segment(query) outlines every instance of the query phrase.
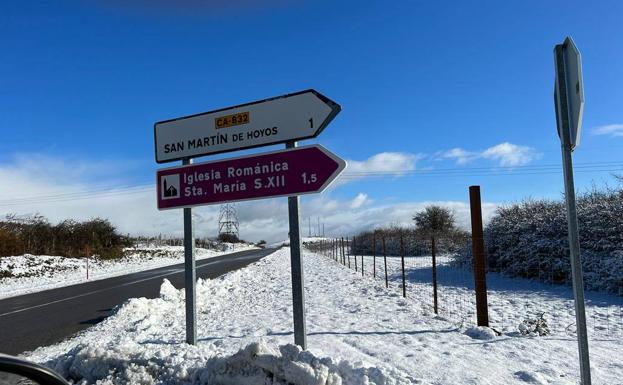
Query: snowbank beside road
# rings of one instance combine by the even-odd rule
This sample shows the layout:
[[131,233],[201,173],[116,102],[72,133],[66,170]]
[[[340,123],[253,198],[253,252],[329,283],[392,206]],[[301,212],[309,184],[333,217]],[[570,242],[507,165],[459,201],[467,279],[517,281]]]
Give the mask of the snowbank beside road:
[[[131,273],[182,263],[184,259],[184,248],[180,246],[160,246],[135,249],[126,249],[127,256],[117,260],[104,260],[93,258],[68,258],[57,256],[33,255],[25,255],[0,258],[0,299],[75,284],[86,282],[87,262],[89,269],[89,281],[98,280]],[[241,251],[256,248],[248,245],[237,245],[234,249],[227,243],[224,251],[217,251],[209,249],[196,248],[196,259],[199,260],[237,251]]]
[[[466,329],[424,312],[419,306],[378,284],[321,256],[305,252],[307,323],[309,354],[287,345],[293,341],[292,326],[289,249],[283,249],[245,268],[212,280],[199,280],[197,285],[198,327],[198,346],[184,344],[185,334],[183,293],[164,280],[159,299],[136,298],[127,301],[112,317],[69,340],[31,353],[28,358],[47,364],[79,383],[117,384],[188,383],[198,384],[219,383],[368,384],[548,384],[569,385],[578,383],[577,343],[573,336],[557,335],[542,337],[495,336],[487,330]],[[623,377],[623,367],[618,357],[623,356],[621,340],[590,341],[594,383],[617,384]],[[283,377],[292,370],[297,377]]]

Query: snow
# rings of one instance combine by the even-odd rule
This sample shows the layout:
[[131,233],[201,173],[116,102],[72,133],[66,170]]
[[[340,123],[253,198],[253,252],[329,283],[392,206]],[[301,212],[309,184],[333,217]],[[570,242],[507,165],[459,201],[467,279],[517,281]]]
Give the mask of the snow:
[[[493,328],[504,333],[518,332],[523,320],[538,318],[543,312],[552,331],[562,335],[575,336],[575,318],[573,292],[570,286],[540,282],[534,279],[511,278],[499,273],[488,272],[487,277],[488,304],[490,323]],[[475,300],[473,274],[470,270],[460,268],[453,264],[453,255],[437,255],[437,270],[439,314],[456,322],[472,325],[476,323]],[[586,310],[589,333],[595,338],[623,337],[623,298],[613,294],[591,291],[585,291],[585,297],[587,305]],[[429,255],[416,257],[405,257],[405,270],[407,285],[407,297],[426,311],[433,311],[432,259]],[[401,258],[387,257],[388,274],[390,289],[398,293],[402,293]],[[365,255],[364,260],[364,275],[371,278],[373,274],[373,257]],[[383,257],[376,256],[376,276],[384,279]],[[361,275],[361,255],[357,255],[359,274]],[[354,270],[354,257],[350,256],[352,269]]]
[[[126,256],[117,260],[105,260],[94,258],[68,258],[57,256],[35,255],[27,255],[4,257],[0,258],[0,299],[30,293],[86,282],[87,261],[89,265],[89,281],[97,280],[182,263],[184,256],[184,246],[155,246],[153,247],[130,248],[125,250]],[[244,244],[234,246],[230,244],[223,244],[223,251],[217,251],[210,249],[196,248],[196,259],[199,260],[213,257],[236,251],[241,251],[251,249],[255,247]]]
[[[308,345],[309,351],[303,352],[290,344],[293,339],[289,249],[285,248],[247,267],[211,280],[197,280],[197,305],[198,345],[185,345],[184,293],[163,280],[160,298],[133,298],[117,308],[116,314],[78,335],[63,342],[28,353],[25,357],[50,366],[77,383],[120,384],[186,383],[199,384],[287,384],[579,384],[576,336],[553,330],[550,336],[526,337],[516,333],[497,335],[491,330],[455,323],[430,313],[415,297],[404,299],[394,288],[386,289],[383,282],[348,269],[326,257],[305,251],[304,258]],[[623,377],[623,343],[620,338],[591,338],[590,343],[594,384],[620,384]],[[551,296],[544,301],[564,308],[567,304],[562,298]],[[510,299],[514,297],[512,281],[507,292]],[[507,311],[524,312],[516,307],[508,306]],[[541,304],[538,291],[532,298]]]
[[474,327],[470,327],[465,331],[465,335],[466,335],[474,339],[481,340],[492,340],[496,338],[496,334],[494,330],[488,327],[482,326],[476,326]]
[[[310,243],[317,243],[325,241],[330,241],[334,239],[330,238],[317,236],[312,236],[310,237],[301,237],[301,243],[304,245]],[[276,242],[269,245],[271,247],[289,246],[291,240],[287,239],[285,240]]]

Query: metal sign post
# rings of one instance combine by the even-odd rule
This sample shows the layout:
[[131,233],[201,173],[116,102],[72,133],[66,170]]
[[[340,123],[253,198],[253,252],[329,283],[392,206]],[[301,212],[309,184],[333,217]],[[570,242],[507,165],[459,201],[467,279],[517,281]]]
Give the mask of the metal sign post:
[[[196,289],[195,291],[196,279],[195,250],[195,244],[192,217],[192,208],[183,208],[184,235],[185,276],[185,294],[186,298],[185,302],[186,310],[186,343],[196,345]],[[191,164],[191,159],[185,159],[181,162],[185,165]]]
[[591,385],[591,379],[588,340],[587,333],[583,281],[576,204],[572,159],[572,152],[579,141],[579,136],[584,102],[581,71],[581,61],[579,52],[569,36],[562,44],[556,45],[554,50],[556,70],[555,99],[558,130],[561,141],[562,156],[565,184],[565,193],[567,213],[572,279],[575,303],[576,323],[579,352],[579,356],[582,385]]
[[[303,263],[302,265],[299,215],[299,196],[288,197],[289,231],[291,259],[292,294],[293,300],[293,316],[295,344],[300,346],[304,350],[307,348],[305,313],[304,282]],[[297,142],[293,141],[286,144],[286,149],[291,149],[297,146]]]
[[[159,163],[183,160],[182,166],[159,169],[156,175],[157,206],[159,210],[183,208],[184,218],[185,282],[186,304],[186,342],[196,344],[195,249],[191,207],[205,205],[274,197],[288,197],[291,255],[294,331],[296,344],[306,349],[304,286],[299,217],[299,195],[322,192],[346,168],[346,162],[319,145],[297,148],[296,140],[316,138],[341,110],[339,105],[311,88],[304,91],[189,116],[158,122],[154,126],[155,159]],[[191,158],[269,145],[286,142],[286,150],[271,152],[191,165]]]

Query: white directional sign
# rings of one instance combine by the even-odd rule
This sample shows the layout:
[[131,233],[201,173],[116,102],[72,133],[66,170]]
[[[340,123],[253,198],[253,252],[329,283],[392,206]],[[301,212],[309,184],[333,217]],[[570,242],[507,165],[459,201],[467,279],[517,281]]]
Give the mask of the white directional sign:
[[[579,144],[584,104],[584,99],[583,82],[581,64],[581,56],[576,46],[571,38],[567,37],[562,45],[563,55],[562,54],[564,68],[565,80],[564,78],[568,112],[570,140],[571,149],[573,149]],[[561,101],[559,98],[559,84],[558,57],[555,55],[556,64],[555,97],[556,110],[558,125],[558,133],[560,137],[563,124],[563,118],[561,115]]]
[[316,137],[341,110],[341,106],[314,90],[308,90],[218,110],[159,122],[154,125],[156,162],[160,163],[212,154],[220,153]]

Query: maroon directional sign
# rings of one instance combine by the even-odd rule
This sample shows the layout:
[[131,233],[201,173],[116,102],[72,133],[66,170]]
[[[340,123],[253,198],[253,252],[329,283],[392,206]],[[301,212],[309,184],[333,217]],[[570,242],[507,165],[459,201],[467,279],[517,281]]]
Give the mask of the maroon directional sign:
[[314,145],[298,148],[236,158],[162,169],[157,171],[157,201],[159,210],[265,198],[309,194],[323,191],[346,167],[346,162],[320,145]]

